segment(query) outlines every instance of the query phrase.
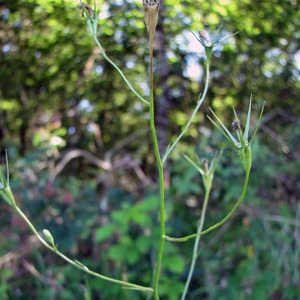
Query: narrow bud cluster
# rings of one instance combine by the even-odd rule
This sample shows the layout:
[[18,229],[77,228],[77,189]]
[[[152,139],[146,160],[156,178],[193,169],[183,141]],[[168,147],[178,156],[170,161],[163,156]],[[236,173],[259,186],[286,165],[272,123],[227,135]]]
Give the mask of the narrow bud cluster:
[[86,11],[89,15],[89,17],[93,17],[94,15],[94,11],[90,6],[83,3],[81,3],[79,7],[81,10],[82,17],[84,17],[84,13],[86,13]]
[[234,120],[236,121],[233,121],[232,126],[233,130],[236,131],[238,130],[240,125],[238,121]]
[[209,172],[208,160],[205,158],[203,158],[202,161],[202,163],[204,167],[206,174],[210,173]]
[[209,34],[206,30],[202,30],[199,34],[199,37],[201,41],[204,45],[208,47],[212,46],[212,44]]
[[153,37],[156,27],[157,23],[159,6],[160,2],[159,0],[143,0],[143,4],[145,13],[145,20],[147,29],[149,36],[149,37]]

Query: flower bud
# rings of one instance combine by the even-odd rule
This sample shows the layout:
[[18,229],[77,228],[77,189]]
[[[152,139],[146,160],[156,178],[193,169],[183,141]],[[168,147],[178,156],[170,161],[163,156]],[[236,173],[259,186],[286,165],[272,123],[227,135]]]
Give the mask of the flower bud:
[[90,6],[83,3],[81,3],[79,7],[81,10],[82,17],[84,17],[84,13],[86,13],[86,11],[89,15],[89,17],[93,17],[94,15],[94,11]]
[[239,128],[239,122],[235,120],[235,121],[232,122],[232,127],[234,131],[237,131]]
[[158,12],[160,1],[158,0],[143,0],[143,4],[145,13],[145,19],[147,30],[150,38],[151,37],[152,38],[154,34],[156,28],[158,16]]
[[209,34],[206,30],[202,30],[201,32],[200,30],[199,37],[200,39],[203,44],[208,47],[212,46],[212,44]]
[[45,229],[43,229],[43,233],[48,242],[54,247],[55,247],[54,243],[54,239],[52,235],[49,230]]

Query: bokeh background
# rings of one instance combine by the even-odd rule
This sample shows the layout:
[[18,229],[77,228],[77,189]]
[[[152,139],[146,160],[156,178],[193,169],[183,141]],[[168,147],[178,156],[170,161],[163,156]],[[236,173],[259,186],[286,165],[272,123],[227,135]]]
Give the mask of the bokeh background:
[[[5,149],[9,156],[10,181],[16,200],[40,231],[45,227],[51,231],[59,248],[100,273],[146,285],[151,283],[158,234],[158,219],[157,174],[149,129],[147,109],[127,87],[116,70],[102,57],[87,29],[85,21],[76,9],[80,1],[46,0],[0,0],[0,163],[5,166]],[[300,279],[300,137],[299,119],[300,107],[300,13],[298,0],[237,1],[233,0],[190,1],[162,0],[154,48],[155,92],[158,135],[162,152],[178,134],[187,121],[203,88],[205,59],[202,47],[193,35],[204,29],[212,34],[235,35],[215,48],[211,69],[211,83],[206,100],[188,132],[171,156],[166,169],[167,177],[166,205],[168,235],[181,236],[194,233],[200,215],[204,192],[200,175],[183,157],[183,153],[195,153],[210,160],[225,142],[206,117],[211,107],[227,126],[233,122],[232,105],[236,108],[243,124],[251,95],[253,100],[253,127],[264,102],[265,111],[259,133],[253,146],[254,161],[251,180],[244,204],[222,228],[203,237],[188,299],[299,299]],[[147,299],[147,295],[122,289],[95,278],[86,276],[43,248],[21,220],[0,200],[0,299]],[[143,95],[148,96],[148,40],[145,28],[142,1],[130,0],[96,1],[99,15],[99,39],[107,54],[124,72],[134,87]],[[226,149],[216,172],[205,228],[223,218],[239,197],[243,181],[243,169],[234,152]],[[163,299],[179,299],[190,262],[193,240],[182,244],[167,243],[161,285]]]

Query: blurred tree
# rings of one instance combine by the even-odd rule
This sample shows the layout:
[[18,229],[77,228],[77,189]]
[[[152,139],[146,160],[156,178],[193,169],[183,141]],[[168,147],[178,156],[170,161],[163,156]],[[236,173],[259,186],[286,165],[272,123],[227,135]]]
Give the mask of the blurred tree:
[[[1,112],[0,135],[2,148],[9,143],[17,144],[21,155],[32,147],[34,133],[42,127],[52,130],[58,127],[66,129],[60,132],[66,142],[65,147],[79,147],[100,153],[104,151],[95,141],[95,128],[101,129],[102,138],[109,149],[118,140],[148,124],[143,107],[129,91],[117,73],[99,54],[79,14],[71,5],[77,1],[18,1],[1,3],[1,63],[0,82]],[[188,30],[196,31],[205,28],[212,32],[222,25],[221,34],[240,32],[216,50],[212,68],[212,82],[209,96],[206,104],[223,110],[232,105],[244,108],[252,92],[256,103],[265,99],[269,107],[297,114],[296,104],[299,89],[299,12],[294,1],[273,2],[262,5],[259,1],[239,3],[235,1],[216,1],[212,2],[192,1],[177,2],[165,0],[160,20],[165,22],[159,25],[155,49],[158,54],[156,65],[158,112],[165,107],[171,122],[169,126],[169,135],[177,132],[186,119],[185,113],[189,113],[203,84],[201,61],[201,47]],[[99,25],[101,29],[100,39],[107,52],[125,72],[135,86],[147,95],[147,41],[140,1],[115,1],[107,2],[97,1],[100,14]],[[144,142],[132,144],[133,150],[138,146],[143,153],[147,152],[149,141],[145,138]],[[200,113],[198,121],[203,119]]]

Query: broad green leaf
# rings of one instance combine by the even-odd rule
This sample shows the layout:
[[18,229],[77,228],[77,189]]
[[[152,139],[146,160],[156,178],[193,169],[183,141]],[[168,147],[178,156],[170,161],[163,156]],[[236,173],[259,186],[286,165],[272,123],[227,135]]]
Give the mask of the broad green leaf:
[[95,233],[95,238],[96,242],[101,242],[105,240],[110,237],[114,233],[116,225],[112,223],[105,225],[97,229]]

